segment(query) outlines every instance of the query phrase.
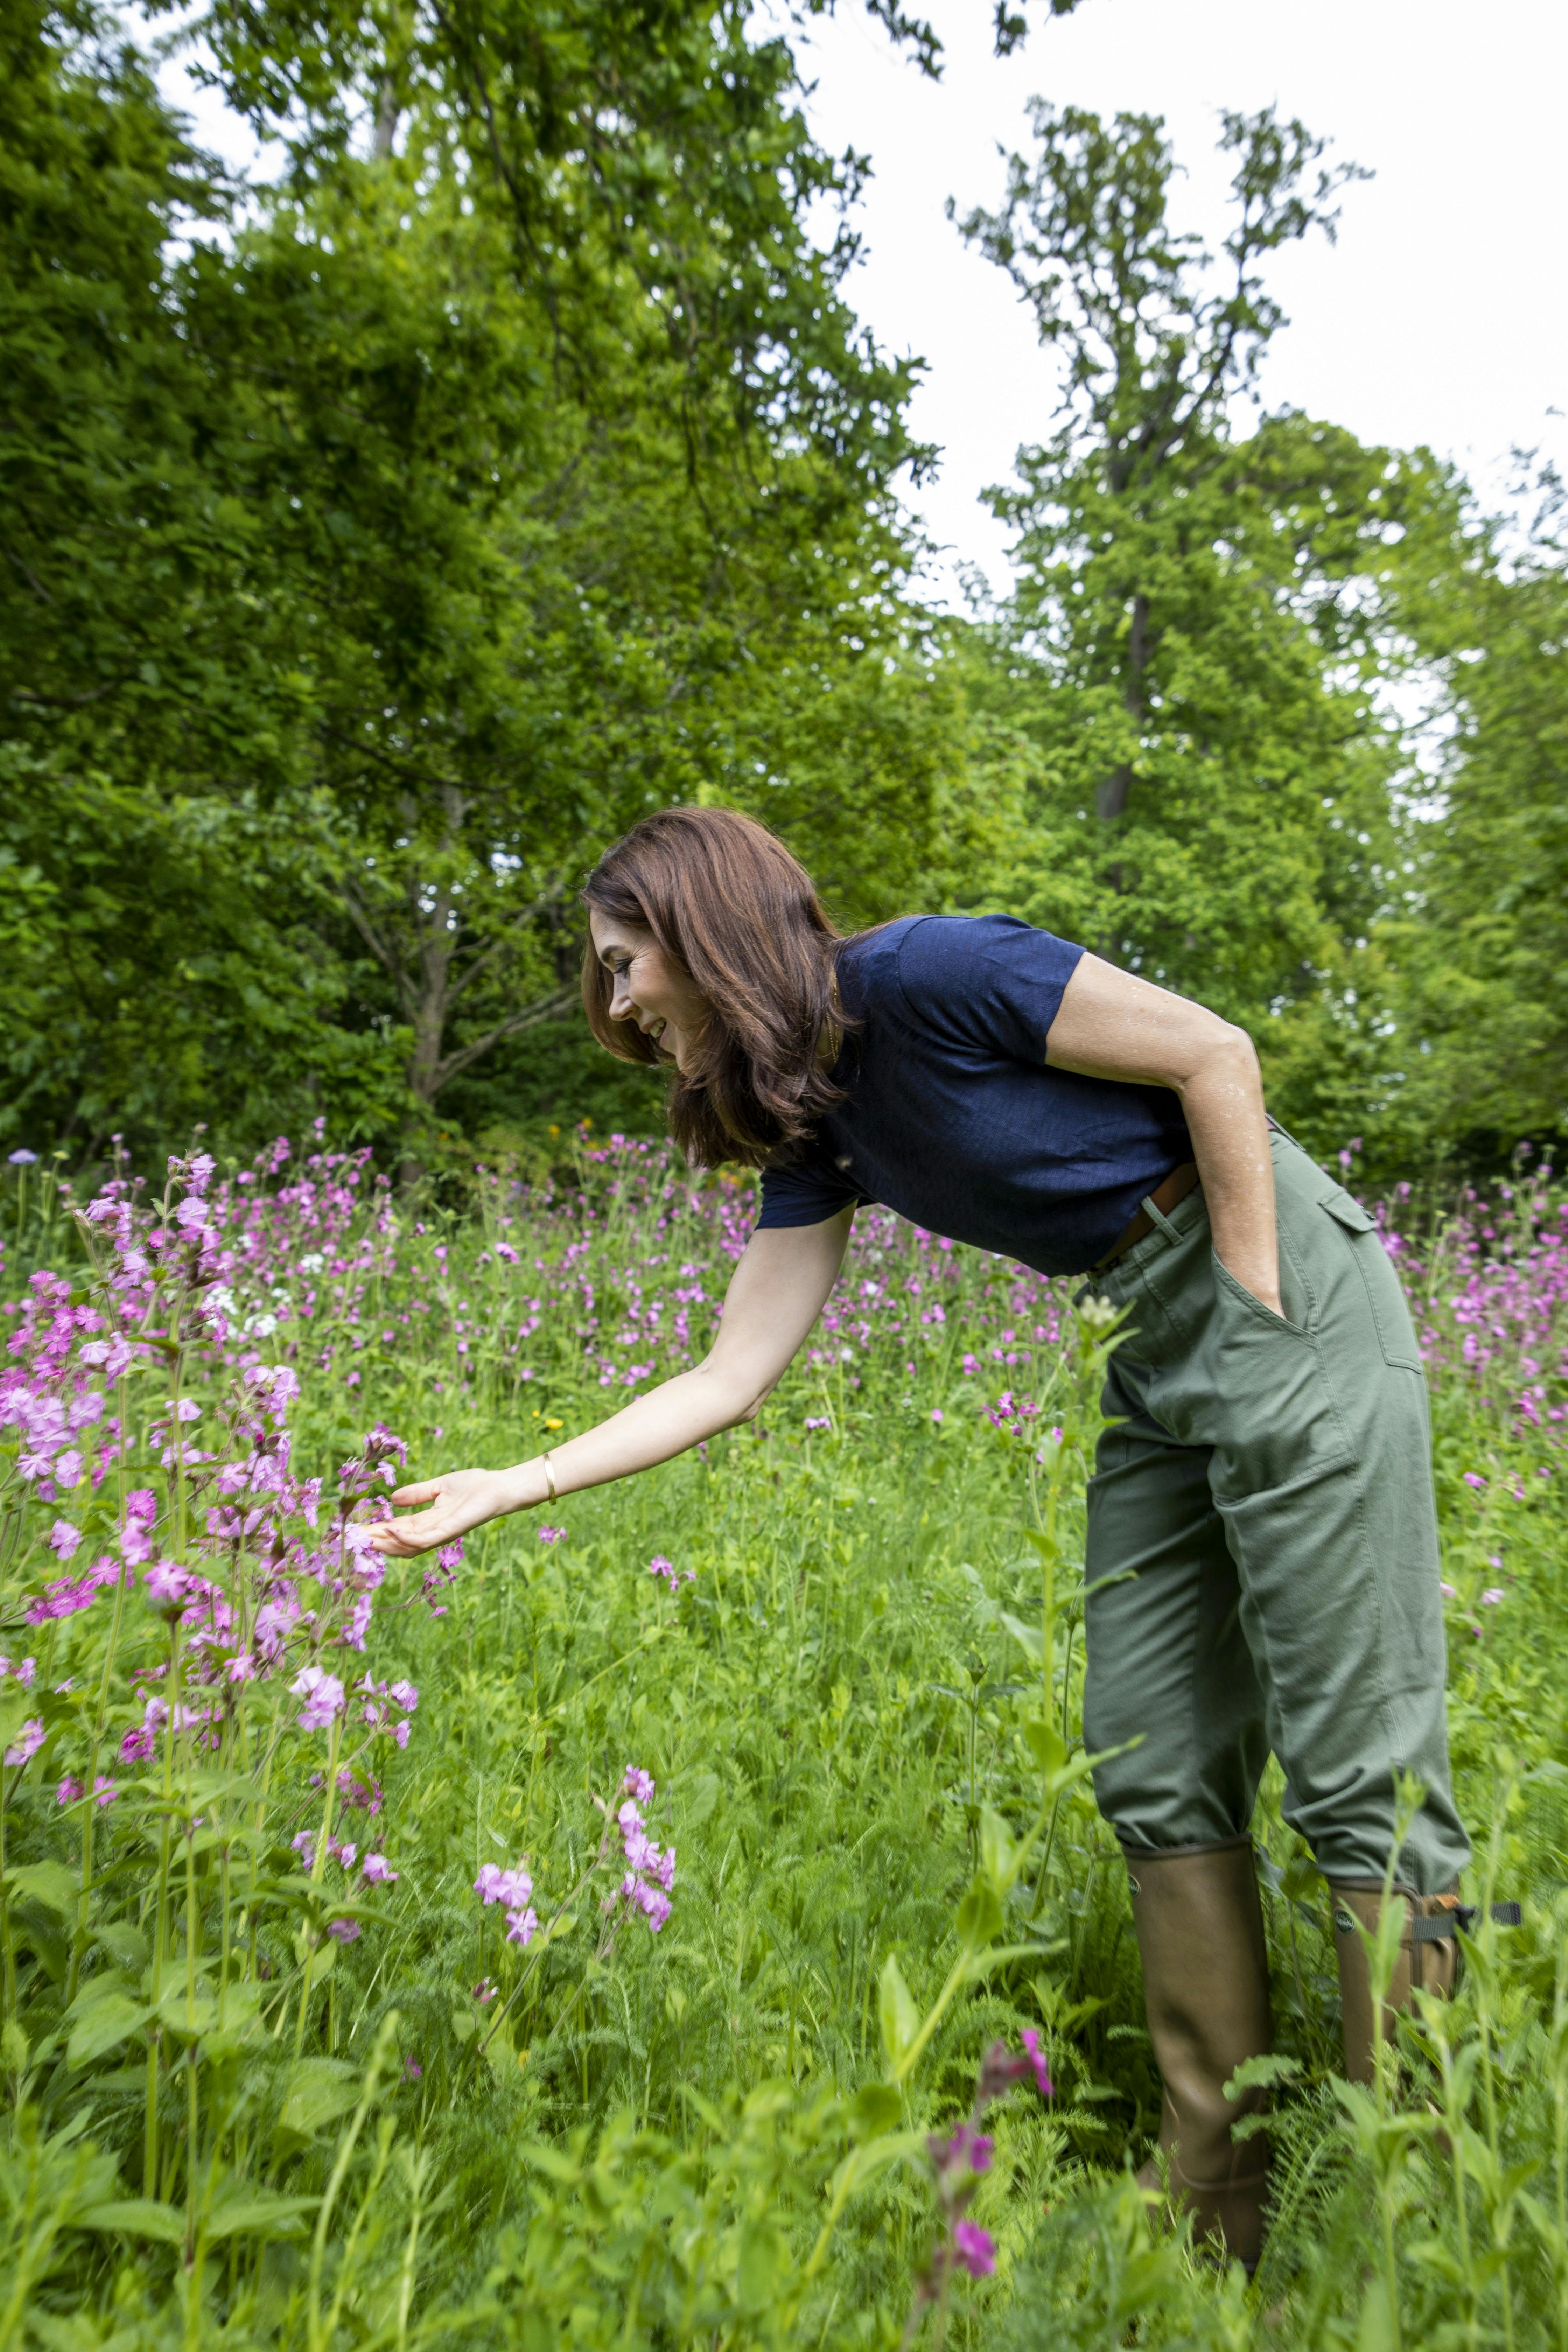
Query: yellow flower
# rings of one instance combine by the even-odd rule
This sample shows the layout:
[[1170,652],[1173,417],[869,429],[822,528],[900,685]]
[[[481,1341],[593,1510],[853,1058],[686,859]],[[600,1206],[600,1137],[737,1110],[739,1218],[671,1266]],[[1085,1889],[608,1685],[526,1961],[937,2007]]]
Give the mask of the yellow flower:
[[563,1425],[561,1419],[546,1417],[544,1425],[547,1430],[555,1430]]

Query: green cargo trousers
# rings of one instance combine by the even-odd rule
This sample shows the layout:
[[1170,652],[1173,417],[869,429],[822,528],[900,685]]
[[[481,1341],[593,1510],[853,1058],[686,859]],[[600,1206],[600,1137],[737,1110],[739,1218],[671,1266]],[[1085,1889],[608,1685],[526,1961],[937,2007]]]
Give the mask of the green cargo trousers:
[[1273,1139],[1283,1320],[1254,1298],[1216,1259],[1201,1189],[1087,1286],[1129,1310],[1129,1336],[1110,1362],[1105,1410],[1121,1423],[1102,1436],[1089,1496],[1084,1727],[1089,1752],[1123,1748],[1094,1770],[1096,1800],[1125,1845],[1164,1849],[1227,1841],[1247,1832],[1267,1754],[1277,1754],[1287,1780],[1284,1811],[1331,1880],[1382,1881],[1394,1832],[1395,1769],[1418,1773],[1427,1794],[1396,1864],[1395,1877],[1422,1895],[1447,1890],[1469,1854],[1451,1791],[1444,1700],[1446,1658],[1426,1382],[1405,1296],[1370,1216],[1288,1137]]

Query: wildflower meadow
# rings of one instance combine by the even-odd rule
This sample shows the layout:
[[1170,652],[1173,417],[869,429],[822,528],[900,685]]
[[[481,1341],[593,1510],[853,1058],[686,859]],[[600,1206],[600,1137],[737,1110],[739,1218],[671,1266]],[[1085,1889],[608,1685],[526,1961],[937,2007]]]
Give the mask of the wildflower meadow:
[[1568,1198],[1528,1159],[1486,1198],[1385,1200],[1378,1222],[1412,1297],[1431,1379],[1458,1790],[1478,1848],[1468,1902],[1520,1901],[1519,1927],[1476,1917],[1458,1999],[1405,2020],[1371,2093],[1338,2080],[1337,1982],[1323,1885],[1268,1783],[1259,1824],[1278,2049],[1247,2073],[1269,2086],[1279,2186],[1258,2276],[1217,2268],[1134,2184],[1159,2116],[1122,1864],[1093,1807],[1080,1732],[1083,1496],[1115,1319],[1095,1298],[869,1211],[814,1341],[752,1423],[647,1476],[496,1524],[431,1559],[389,1564],[365,1540],[402,1475],[520,1460],[702,1353],[754,1211],[750,1180],[692,1181],[660,1145],[583,1134],[537,1181],[482,1171],[445,1207],[399,1201],[364,1156],[279,1143],[250,1169],[197,1155],[78,1200],[20,1151],[3,1197],[0,1540],[0,2348],[161,2346],[850,2347],[1568,2347],[1568,1706],[1563,1431],[1568,1399]]

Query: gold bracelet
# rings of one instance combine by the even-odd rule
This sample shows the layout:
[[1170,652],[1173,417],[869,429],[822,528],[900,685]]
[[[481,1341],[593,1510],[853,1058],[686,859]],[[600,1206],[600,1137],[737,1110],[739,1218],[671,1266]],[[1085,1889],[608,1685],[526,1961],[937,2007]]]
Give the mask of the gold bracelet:
[[551,1451],[547,1450],[542,1457],[547,1481],[548,1499],[552,1505],[558,1500],[557,1492],[551,1460]]

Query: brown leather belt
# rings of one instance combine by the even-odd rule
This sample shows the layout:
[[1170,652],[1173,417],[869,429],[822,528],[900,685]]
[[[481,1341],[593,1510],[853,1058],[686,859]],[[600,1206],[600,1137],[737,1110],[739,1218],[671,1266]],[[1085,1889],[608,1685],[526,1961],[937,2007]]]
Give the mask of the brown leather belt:
[[[1199,1172],[1194,1161],[1177,1165],[1146,1197],[1167,1217],[1175,1205],[1199,1185]],[[1155,1229],[1154,1221],[1142,1205],[1112,1248],[1095,1265],[1094,1272],[1110,1265]]]

